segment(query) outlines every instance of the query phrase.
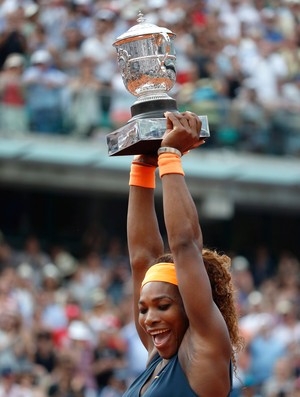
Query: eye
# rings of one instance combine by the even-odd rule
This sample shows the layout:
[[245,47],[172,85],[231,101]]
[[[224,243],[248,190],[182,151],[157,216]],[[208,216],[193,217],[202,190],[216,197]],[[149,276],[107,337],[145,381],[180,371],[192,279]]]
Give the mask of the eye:
[[141,307],[139,309],[139,313],[142,314],[146,314],[147,310],[147,308]]
[[160,305],[159,306],[159,310],[164,311],[166,311],[170,306],[170,304],[162,304]]

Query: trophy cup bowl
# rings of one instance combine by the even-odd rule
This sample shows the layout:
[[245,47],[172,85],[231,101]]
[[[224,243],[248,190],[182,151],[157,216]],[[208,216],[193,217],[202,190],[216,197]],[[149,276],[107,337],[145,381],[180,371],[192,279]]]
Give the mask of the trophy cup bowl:
[[[131,118],[126,125],[106,135],[109,155],[154,154],[159,147],[166,128],[166,120],[164,116],[165,111],[178,112],[176,101],[167,94],[174,86],[176,82],[176,57],[174,43],[175,35],[171,30],[145,22],[143,14],[139,13],[137,23],[126,32],[117,38],[113,45],[116,49],[119,68],[125,88],[137,98],[131,107]],[[207,118],[206,116],[199,116],[202,122],[201,136],[206,137],[210,136]]]

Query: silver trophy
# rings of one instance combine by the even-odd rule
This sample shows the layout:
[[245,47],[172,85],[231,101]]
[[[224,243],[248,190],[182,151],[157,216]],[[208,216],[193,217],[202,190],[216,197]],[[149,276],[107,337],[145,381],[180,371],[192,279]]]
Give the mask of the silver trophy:
[[[174,87],[176,80],[176,57],[174,45],[175,34],[168,29],[145,22],[143,14],[139,13],[137,23],[126,32],[117,38],[113,45],[117,51],[118,64],[125,87],[132,94],[138,98],[131,107],[131,118],[126,125],[106,135],[109,156],[119,155],[150,154],[155,153],[159,147],[166,128],[166,119],[163,114],[167,111],[178,112],[176,101],[166,93]],[[202,122],[201,137],[210,137],[207,116],[199,116]]]

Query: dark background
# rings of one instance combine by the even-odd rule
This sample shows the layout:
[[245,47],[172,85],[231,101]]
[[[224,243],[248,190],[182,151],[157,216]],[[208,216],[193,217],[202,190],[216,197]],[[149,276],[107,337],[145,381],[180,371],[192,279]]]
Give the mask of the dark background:
[[[26,237],[30,234],[37,234],[45,250],[50,249],[51,245],[60,244],[71,250],[76,255],[80,255],[82,239],[86,231],[94,224],[109,238],[118,237],[126,248],[126,232],[127,196],[121,195],[81,193],[73,191],[60,191],[0,186],[0,229],[11,244],[17,248],[21,248]],[[245,255],[251,258],[257,247],[262,245],[266,246],[275,257],[279,256],[283,251],[289,251],[300,257],[300,246],[299,242],[300,230],[300,214],[294,211],[269,209],[256,207],[236,206],[233,218],[229,220],[218,220],[200,219],[204,238],[205,245],[222,251]],[[162,219],[161,199],[157,197],[156,202],[159,219],[163,234],[164,230]]]

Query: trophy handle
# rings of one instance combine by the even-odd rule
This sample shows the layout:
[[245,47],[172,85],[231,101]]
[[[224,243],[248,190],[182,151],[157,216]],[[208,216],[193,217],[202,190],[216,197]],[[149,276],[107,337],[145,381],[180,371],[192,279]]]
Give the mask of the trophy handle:
[[118,57],[118,62],[119,66],[122,76],[127,77],[129,72],[129,66],[128,68],[130,56],[127,51],[121,48],[119,48],[117,49]]
[[[160,62],[160,65],[161,69],[165,69],[164,63],[165,61],[168,57],[170,53],[171,48],[170,44],[171,42],[170,38],[168,34],[164,32],[160,32],[159,34],[158,32],[156,43],[158,47],[162,45],[163,41],[165,44],[165,49],[164,56]],[[156,53],[157,56],[160,56],[158,55],[160,54]]]

